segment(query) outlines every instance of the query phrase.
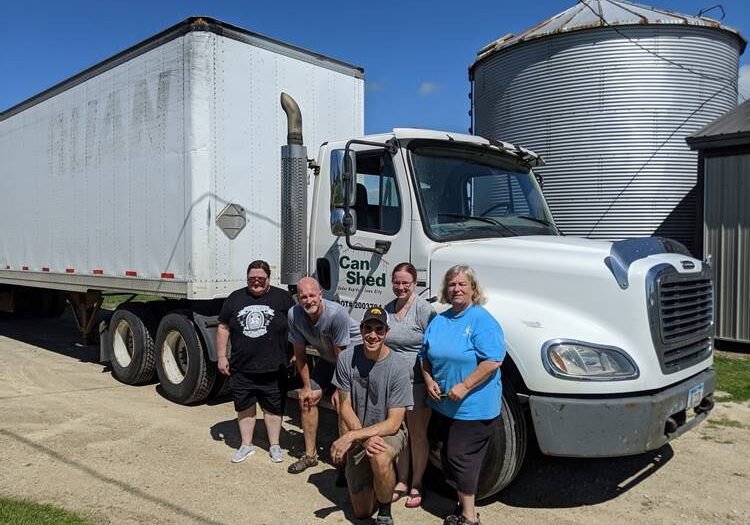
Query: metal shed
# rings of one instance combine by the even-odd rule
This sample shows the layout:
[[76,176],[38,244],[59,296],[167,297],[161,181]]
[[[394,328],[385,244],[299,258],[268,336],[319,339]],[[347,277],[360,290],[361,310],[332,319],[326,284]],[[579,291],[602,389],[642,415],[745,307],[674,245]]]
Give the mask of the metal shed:
[[481,49],[469,71],[472,88],[473,133],[522,144],[544,157],[547,164],[537,170],[544,178],[544,192],[556,221],[566,234],[606,239],[660,235],[681,241],[695,253],[700,253],[700,220],[697,215],[695,155],[685,144],[684,139],[736,106],[738,59],[747,44],[738,31],[716,20],[618,0],[585,0],[517,35],[506,35]]
[[704,257],[709,257],[713,266],[716,298],[716,337],[720,342],[727,341],[750,345],[750,100],[685,139],[692,150],[698,150],[698,187],[703,196],[704,238]]

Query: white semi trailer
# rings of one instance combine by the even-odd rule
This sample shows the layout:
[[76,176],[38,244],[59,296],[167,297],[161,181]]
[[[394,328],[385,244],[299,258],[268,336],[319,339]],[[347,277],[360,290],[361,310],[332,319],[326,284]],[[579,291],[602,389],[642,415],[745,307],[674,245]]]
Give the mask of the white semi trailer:
[[[389,275],[394,264],[410,260],[418,269],[418,289],[426,298],[436,297],[445,269],[461,261],[474,267],[489,299],[486,306],[504,327],[508,355],[503,365],[503,418],[483,468],[480,497],[498,492],[518,474],[532,434],[544,454],[577,457],[624,456],[656,449],[698,424],[713,407],[714,373],[712,366],[713,294],[709,267],[672,241],[654,238],[609,242],[563,237],[555,227],[532,169],[542,160],[528,150],[503,142],[449,132],[403,129],[361,139],[363,124],[363,70],[211,19],[192,18],[0,114],[0,307],[13,311],[59,312],[61,292],[70,293],[83,333],[93,326],[102,290],[157,295],[170,300],[123,304],[101,328],[102,356],[120,381],[134,384],[150,380],[156,374],[167,396],[180,403],[200,402],[218,388],[213,339],[220,299],[245,284],[245,265],[258,257],[270,262],[275,283],[293,285],[302,275],[315,274],[328,295],[348,307],[356,319],[367,306],[390,301]],[[309,160],[302,136],[319,149],[317,159]]]

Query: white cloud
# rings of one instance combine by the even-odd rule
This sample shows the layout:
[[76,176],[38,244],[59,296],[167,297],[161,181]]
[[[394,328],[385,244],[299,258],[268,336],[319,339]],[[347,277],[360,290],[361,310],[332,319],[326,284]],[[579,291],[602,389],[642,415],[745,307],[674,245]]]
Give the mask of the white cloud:
[[746,100],[750,99],[750,65],[743,65],[739,68],[738,83],[738,103],[742,103]]
[[382,92],[385,88],[385,82],[381,81],[375,81],[377,80],[372,81],[368,80],[365,85],[367,92]]
[[442,89],[442,86],[436,83],[432,82],[422,82],[419,88],[419,96],[426,96],[439,91]]

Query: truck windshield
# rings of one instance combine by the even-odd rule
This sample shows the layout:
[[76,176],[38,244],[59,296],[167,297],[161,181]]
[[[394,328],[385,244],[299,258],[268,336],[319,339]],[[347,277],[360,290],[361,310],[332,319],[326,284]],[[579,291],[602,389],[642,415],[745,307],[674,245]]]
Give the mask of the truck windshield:
[[529,235],[557,235],[557,231],[534,175],[529,168],[512,158],[497,151],[479,147],[420,141],[409,146],[411,164],[414,174],[425,230],[431,238],[442,241],[450,240]]

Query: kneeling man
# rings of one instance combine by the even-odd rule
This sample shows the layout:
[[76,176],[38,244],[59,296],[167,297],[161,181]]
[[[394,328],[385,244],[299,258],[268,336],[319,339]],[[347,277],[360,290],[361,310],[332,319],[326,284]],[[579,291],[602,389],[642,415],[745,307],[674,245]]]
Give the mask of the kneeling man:
[[390,506],[396,479],[395,460],[407,443],[404,422],[406,409],[413,405],[412,390],[409,373],[410,365],[396,353],[391,351],[384,343],[388,330],[387,313],[380,308],[374,307],[366,311],[360,326],[364,344],[347,349],[339,354],[333,382],[338,389],[340,417],[346,430],[331,446],[331,456],[336,463],[346,459],[346,476],[354,513],[357,518],[370,517],[377,508],[378,512],[376,523],[380,525],[393,525]]

